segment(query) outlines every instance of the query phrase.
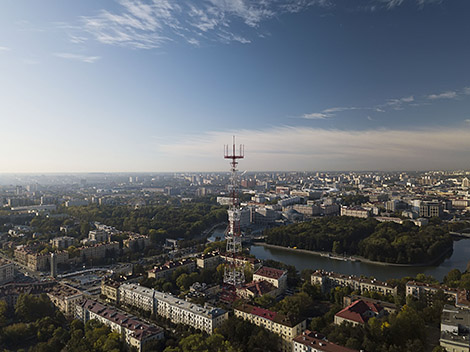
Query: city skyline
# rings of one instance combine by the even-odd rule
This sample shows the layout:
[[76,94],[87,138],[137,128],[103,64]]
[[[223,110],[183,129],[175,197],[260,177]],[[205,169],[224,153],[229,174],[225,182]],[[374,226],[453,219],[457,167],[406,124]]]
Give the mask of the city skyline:
[[343,0],[209,1],[130,1],[63,3],[54,0],[47,4],[22,0],[3,4],[0,14],[0,64],[2,76],[0,114],[2,122],[4,152],[0,155],[0,173],[225,171],[229,167],[223,159],[223,145],[231,143],[232,134],[245,145],[246,157],[239,169],[254,171],[298,170],[303,171],[468,169],[470,142],[470,48],[468,44],[470,25],[466,19],[470,4],[464,1],[405,0],[373,0],[350,2]]

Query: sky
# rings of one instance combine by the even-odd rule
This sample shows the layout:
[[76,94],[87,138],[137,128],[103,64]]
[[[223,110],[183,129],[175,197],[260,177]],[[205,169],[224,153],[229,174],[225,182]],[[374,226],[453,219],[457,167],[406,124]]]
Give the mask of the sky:
[[232,136],[245,145],[245,159],[240,162],[240,169],[249,171],[408,170],[470,169],[470,0],[196,0],[1,0],[0,5],[0,173],[223,171],[229,168],[223,157],[223,145],[232,143]]

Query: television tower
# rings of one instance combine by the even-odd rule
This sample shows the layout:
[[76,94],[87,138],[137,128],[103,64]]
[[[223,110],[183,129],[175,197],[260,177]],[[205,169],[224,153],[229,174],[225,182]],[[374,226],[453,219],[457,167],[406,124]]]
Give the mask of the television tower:
[[230,182],[228,189],[230,193],[231,203],[228,212],[228,227],[225,234],[225,237],[227,241],[226,246],[227,258],[232,258],[227,261],[224,274],[224,283],[237,287],[241,286],[245,281],[243,266],[238,264],[236,258],[238,253],[241,253],[242,249],[242,236],[240,227],[241,213],[241,209],[239,205],[238,190],[238,183],[237,170],[238,160],[244,158],[244,146],[240,145],[237,153],[235,142],[235,136],[233,136],[233,141],[232,146],[226,145],[224,147],[224,158],[230,160],[231,173]]

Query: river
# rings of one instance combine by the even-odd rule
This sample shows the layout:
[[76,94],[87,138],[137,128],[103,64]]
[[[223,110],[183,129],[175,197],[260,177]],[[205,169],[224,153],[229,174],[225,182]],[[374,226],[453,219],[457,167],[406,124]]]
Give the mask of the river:
[[[456,268],[463,272],[466,270],[467,264],[470,260],[470,239],[461,239],[454,242],[453,251],[450,256],[443,261],[438,265],[432,266],[411,266],[407,267],[395,266],[391,266],[360,262],[354,262],[337,260],[317,255],[280,248],[270,248],[259,245],[252,245],[249,253],[254,255],[259,259],[270,259],[294,266],[300,271],[304,269],[320,269],[337,272],[348,275],[359,275],[372,276],[382,281],[392,278],[399,278],[407,276],[415,276],[419,273],[423,273],[432,276],[441,282],[445,275],[452,269]],[[219,236],[223,237],[223,229],[217,228],[211,237]]]

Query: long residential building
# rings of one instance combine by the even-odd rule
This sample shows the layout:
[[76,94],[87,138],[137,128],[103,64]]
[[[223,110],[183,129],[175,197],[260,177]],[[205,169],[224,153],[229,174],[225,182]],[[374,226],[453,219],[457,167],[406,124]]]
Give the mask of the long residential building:
[[326,340],[323,336],[317,333],[307,330],[300,335],[294,338],[293,343],[293,352],[359,352],[359,351],[335,344]]
[[350,275],[345,275],[337,273],[318,270],[311,275],[311,281],[312,285],[320,285],[325,293],[333,288],[339,286],[347,286],[354,290],[358,290],[362,293],[367,291],[370,292],[377,292],[386,295],[390,295],[397,296],[397,286],[392,286],[384,282],[373,279],[358,277]]
[[163,339],[164,337],[164,332],[162,328],[152,325],[147,324],[135,317],[126,314],[92,300],[86,300],[76,306],[75,316],[85,323],[90,320],[95,319],[111,328],[111,330],[123,335],[127,344],[128,345],[135,348],[140,352],[143,350],[143,346],[149,341]]
[[155,294],[155,290],[142,286],[135,284],[122,284],[119,288],[119,303],[123,304],[154,313],[155,311],[154,307],[155,305],[154,301]]
[[265,309],[246,304],[243,304],[233,309],[235,316],[241,318],[259,326],[263,327],[269,331],[280,336],[281,337],[280,350],[282,352],[293,352],[293,339],[300,334],[306,327],[306,320],[294,320],[284,315]]
[[[77,248],[79,254],[78,257],[71,257],[68,252],[64,250],[60,251],[54,251],[56,264],[63,264],[67,263],[70,264],[82,261],[100,259],[104,258],[112,252],[119,253],[119,242],[110,242],[108,243],[102,243],[89,246],[85,246]],[[33,271],[46,271],[50,269],[50,254],[37,252],[34,248],[22,246],[14,250],[14,258],[21,264]]]
[[357,207],[342,207],[341,210],[341,216],[346,216],[363,218],[367,218],[370,216],[370,212],[367,210],[363,208]]
[[449,299],[456,302],[458,297],[459,289],[453,288],[443,285],[431,284],[414,281],[409,281],[406,285],[406,296],[410,295],[417,298],[421,297],[425,297],[429,304],[432,300],[432,296],[440,290],[442,290],[447,297]]
[[228,319],[228,312],[223,309],[195,304],[166,293],[143,287],[136,284],[123,284],[119,289],[120,303],[155,313],[163,317],[167,318],[175,324],[185,324],[210,334],[226,320]]
[[190,259],[184,259],[179,261],[172,261],[168,262],[163,265],[153,268],[148,271],[148,277],[157,279],[162,278],[169,278],[176,269],[182,268],[190,272],[194,271],[196,266],[195,262]]

